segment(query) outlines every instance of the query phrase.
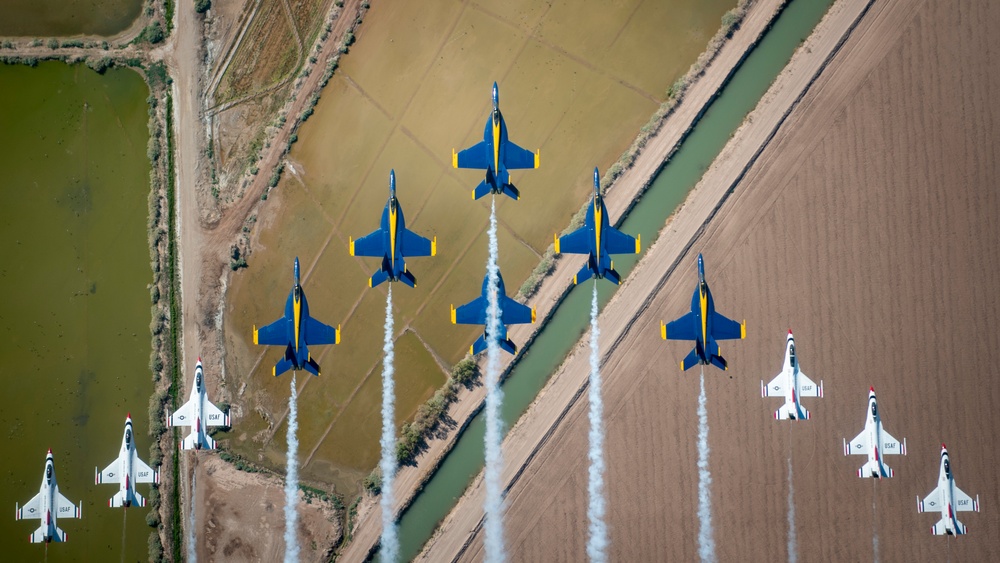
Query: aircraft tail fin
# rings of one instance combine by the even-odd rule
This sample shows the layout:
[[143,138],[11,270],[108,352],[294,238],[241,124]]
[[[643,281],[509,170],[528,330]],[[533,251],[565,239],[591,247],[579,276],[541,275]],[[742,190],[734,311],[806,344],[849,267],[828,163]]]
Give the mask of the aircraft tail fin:
[[710,363],[723,370],[727,370],[728,366],[727,361],[722,357],[718,355],[712,355],[710,359]]
[[399,280],[411,287],[415,287],[416,282],[415,278],[412,273],[405,269],[399,277]]
[[371,277],[369,281],[369,287],[375,287],[386,281],[389,277],[387,272],[383,268],[374,273]]

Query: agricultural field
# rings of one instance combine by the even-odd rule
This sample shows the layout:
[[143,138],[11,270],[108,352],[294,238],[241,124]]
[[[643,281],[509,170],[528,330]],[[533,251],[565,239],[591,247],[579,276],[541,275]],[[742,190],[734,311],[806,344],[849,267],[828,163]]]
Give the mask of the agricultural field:
[[[1000,491],[996,477],[998,423],[991,415],[1000,403],[996,377],[1000,279],[998,170],[1000,125],[991,113],[1000,85],[995,72],[1000,50],[991,39],[1000,11],[993,3],[911,1],[875,4],[802,100],[644,311],[626,302],[602,319],[630,326],[617,347],[604,359],[609,555],[614,560],[696,560],[699,556],[699,529],[712,528],[718,560],[899,561],[936,560],[988,561],[997,553]],[[587,497],[587,401],[579,400],[562,418],[507,494],[505,539],[512,560],[579,560],[585,558]],[[705,367],[710,484],[708,520],[698,516],[698,367],[682,373],[677,367],[691,343],[662,342],[656,329],[660,320],[672,320],[689,309],[697,252],[702,252],[718,312],[747,321],[747,339],[721,346],[730,370]],[[825,398],[804,400],[810,421],[774,421],[780,398],[761,399],[759,385],[780,371],[787,329],[793,328],[802,370],[825,387]],[[960,538],[934,537],[928,532],[941,513],[917,514],[915,499],[928,495],[937,483],[941,443],[947,443],[957,486],[980,500],[983,512],[958,514],[971,533]],[[841,446],[863,429],[869,386],[874,386],[885,430],[908,443],[908,455],[887,457],[895,477],[877,482],[856,477],[865,456],[843,457]],[[482,551],[482,534],[474,531],[460,560],[475,560]],[[518,436],[510,436],[504,446],[518,446]],[[713,164],[724,170],[728,153]]]
[[481,140],[494,80],[500,85],[500,103],[513,141],[531,150],[541,148],[541,168],[512,175],[522,200],[497,199],[501,268],[510,294],[514,294],[550,244],[553,233],[562,230],[590,194],[593,166],[605,170],[627,147],[667,95],[666,90],[694,62],[735,2],[679,0],[660,4],[636,0],[612,6],[600,2],[543,4],[531,2],[455,4],[451,2],[375,3],[367,14],[357,41],[330,82],[310,120],[301,128],[282,181],[255,219],[250,267],[232,276],[224,318],[227,342],[226,371],[240,390],[233,402],[242,415],[231,445],[242,454],[276,468],[283,464],[288,375],[276,381],[269,373],[280,352],[253,347],[251,325],[273,321],[281,311],[291,285],[293,256],[301,257],[305,288],[314,317],[343,327],[343,343],[314,352],[323,369],[322,378],[299,379],[302,478],[350,494],[376,463],[379,421],[377,411],[386,286],[371,290],[366,284],[378,261],[348,256],[348,240],[375,230],[388,193],[388,173],[395,168],[399,198],[411,230],[438,239],[438,256],[407,261],[418,281],[417,288],[395,287],[398,420],[408,417],[445,379],[447,368],[462,358],[480,329],[449,324],[449,305],[465,303],[478,295],[485,270],[489,200],[472,201],[469,193],[482,177],[477,171],[451,169],[451,152]]

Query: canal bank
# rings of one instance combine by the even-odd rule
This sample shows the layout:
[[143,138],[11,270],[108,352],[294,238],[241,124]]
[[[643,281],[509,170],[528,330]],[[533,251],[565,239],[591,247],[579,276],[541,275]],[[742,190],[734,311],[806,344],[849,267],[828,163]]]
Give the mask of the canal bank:
[[[709,111],[645,197],[653,197],[656,184],[665,178],[675,183],[682,175],[671,171],[675,164],[682,162],[689,147],[703,146],[700,131],[710,134],[718,127],[717,119],[737,119],[723,137],[723,142],[734,136],[719,156],[696,165],[712,166],[663,231],[661,237],[601,315],[603,350],[607,385],[629,388],[631,374],[614,369],[619,363],[608,360],[628,334],[638,331],[656,331],[656,326],[635,325],[637,317],[649,307],[652,298],[676,269],[684,279],[693,275],[692,247],[706,229],[725,228],[708,225],[763,149],[863,15],[869,4],[862,2],[838,2],[812,35],[808,35],[827,7],[794,1]],[[544,449],[558,428],[565,437],[564,424],[575,425],[574,435],[581,434],[579,424],[586,424],[585,401],[577,401],[586,392],[587,352],[585,346],[572,355],[546,386],[526,416],[521,417],[504,443],[506,465],[503,476],[512,522],[522,521],[528,506],[547,506],[545,499],[521,497],[521,479],[536,472],[532,464],[542,462],[568,468],[574,460],[552,456],[550,449]],[[481,521],[481,479],[475,481],[422,554],[428,560],[474,559],[482,548],[477,523]],[[645,210],[646,198],[626,220],[622,229],[642,230],[635,213]],[[808,39],[766,94],[765,89],[806,35]],[[746,110],[737,108],[747,98],[751,107],[760,99],[757,109],[744,121]],[[762,73],[767,77],[760,90],[746,90]],[[803,31],[787,24],[789,15],[805,27]],[[621,404],[608,406],[610,415],[623,412]],[[567,549],[571,555],[583,549],[573,541]],[[695,537],[691,530],[676,530],[681,537]],[[524,537],[524,529],[511,529],[511,536]],[[512,546],[512,555],[531,558]],[[552,556],[552,549],[537,548],[534,557],[543,551]],[[730,94],[741,92],[734,108]],[[412,513],[424,499],[421,495],[410,509]],[[565,524],[549,523],[565,532]],[[518,376],[519,367],[514,369],[511,382]],[[752,80],[742,78],[749,70]],[[662,370],[671,373],[669,365]]]

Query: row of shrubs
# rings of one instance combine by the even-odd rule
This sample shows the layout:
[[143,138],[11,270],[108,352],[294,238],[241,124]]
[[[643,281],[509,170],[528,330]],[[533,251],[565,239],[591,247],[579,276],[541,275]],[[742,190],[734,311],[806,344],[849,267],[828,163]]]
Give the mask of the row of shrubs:
[[[445,384],[426,402],[418,408],[417,413],[413,421],[402,426],[396,441],[396,460],[399,465],[411,464],[416,456],[426,445],[426,439],[437,427],[442,420],[450,404],[454,401],[460,386],[471,387],[480,376],[479,368],[473,356],[468,356],[454,366]],[[382,477],[380,469],[376,467],[362,482],[363,487],[372,494],[377,494],[381,491]]]

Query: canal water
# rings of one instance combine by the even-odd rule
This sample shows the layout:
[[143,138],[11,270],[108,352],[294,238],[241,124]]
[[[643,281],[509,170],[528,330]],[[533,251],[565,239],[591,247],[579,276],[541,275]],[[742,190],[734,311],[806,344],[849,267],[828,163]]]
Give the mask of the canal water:
[[[5,513],[0,522],[4,561],[45,561],[46,546],[27,542],[40,520],[13,520],[15,502],[22,505],[39,492],[47,449],[52,448],[60,492],[83,508],[83,519],[57,520],[70,541],[47,546],[47,561],[148,561],[146,508],[129,508],[123,522],[123,510],[107,507],[118,485],[94,485],[94,469],[106,467],[119,453],[126,414],[133,414],[139,456],[149,460],[148,405],[152,389],[150,373],[150,297],[147,287],[152,279],[146,231],[150,165],[147,155],[147,87],[137,72],[113,68],[101,76],[83,65],[44,62],[35,67],[0,65],[0,232],[0,429],[0,451],[4,451],[0,500]],[[148,498],[149,485],[140,485],[138,491]]]
[[[801,42],[807,38],[831,4],[833,0],[794,0],[783,12],[762,41],[731,79],[668,164],[660,173],[620,227],[622,231],[634,235],[639,232],[649,248],[668,218],[696,184],[748,113],[752,110]],[[480,414],[473,419],[435,474],[400,518],[401,557],[405,560],[414,558],[484,464],[483,439],[485,422]],[[571,292],[509,375],[504,385],[503,419],[507,428],[511,427],[527,408],[588,326],[590,289],[588,284]],[[640,256],[615,256],[616,269],[624,276],[630,272]],[[603,281],[599,286],[599,298],[602,306],[607,303],[617,287]]]

